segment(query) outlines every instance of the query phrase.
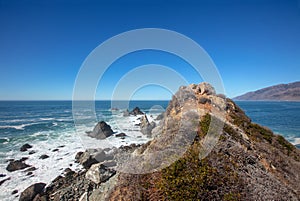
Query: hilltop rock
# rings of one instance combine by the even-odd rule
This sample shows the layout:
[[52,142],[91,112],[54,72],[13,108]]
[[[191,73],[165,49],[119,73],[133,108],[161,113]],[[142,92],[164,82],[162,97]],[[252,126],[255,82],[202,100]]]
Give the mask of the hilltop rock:
[[114,133],[110,126],[106,122],[102,121],[100,122],[97,123],[97,124],[94,128],[92,132],[87,132],[88,136],[98,139],[104,139],[110,136]]

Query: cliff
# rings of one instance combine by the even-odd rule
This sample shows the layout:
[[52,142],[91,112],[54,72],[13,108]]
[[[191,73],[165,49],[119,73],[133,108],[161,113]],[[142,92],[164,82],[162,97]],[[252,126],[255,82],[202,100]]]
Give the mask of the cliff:
[[234,100],[258,100],[285,101],[300,101],[300,82],[295,82],[293,83],[285,84],[281,84],[261,89],[253,92],[249,92],[240,96],[235,97]]
[[100,161],[107,156],[103,152],[100,160],[97,152],[98,162],[92,160],[93,156],[91,151],[78,154],[77,161],[93,161],[93,163],[84,163],[86,170],[79,173],[68,172],[65,177],[57,178],[45,191],[36,196],[36,200],[185,200],[300,200],[300,151],[281,136],[273,134],[271,130],[251,122],[251,120],[233,101],[215,93],[213,87],[206,83],[183,87],[174,95],[167,108],[160,123],[151,132],[153,139],[146,144],[136,146],[122,147],[114,151],[113,161],[117,163],[117,166],[106,164]]

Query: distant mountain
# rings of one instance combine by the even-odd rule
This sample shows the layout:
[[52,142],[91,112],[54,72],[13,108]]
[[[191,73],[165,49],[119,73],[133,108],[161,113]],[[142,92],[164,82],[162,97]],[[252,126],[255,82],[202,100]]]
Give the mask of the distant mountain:
[[285,101],[300,101],[300,81],[292,83],[286,84],[282,84],[276,85],[258,90],[253,92],[249,92],[240,96],[233,98],[235,100],[269,100],[274,101],[278,100]]

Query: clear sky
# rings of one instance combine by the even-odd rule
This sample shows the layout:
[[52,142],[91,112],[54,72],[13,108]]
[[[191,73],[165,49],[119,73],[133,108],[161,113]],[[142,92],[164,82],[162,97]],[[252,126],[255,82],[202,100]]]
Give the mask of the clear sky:
[[[204,48],[214,61],[222,78],[227,96],[232,97],[267,86],[300,80],[300,2],[296,0],[228,0],[224,1],[210,0],[200,1],[169,0],[163,1],[159,0],[143,1],[139,0],[119,1],[114,0],[100,1],[66,1],[0,0],[0,100],[71,100],[76,76],[83,62],[90,52],[100,44],[114,35],[133,29],[144,28],[161,28],[173,30],[183,34],[194,40]],[[156,63],[172,67],[190,82],[202,82],[201,78],[195,75],[185,62],[172,55],[154,51],[145,51],[129,54],[117,61],[108,69],[100,83],[101,87],[96,94],[96,99],[109,99],[115,85],[125,72],[137,66],[152,63]],[[166,90],[155,86],[148,86],[137,92],[133,98],[138,99],[170,99],[170,94]],[[120,71],[121,66],[128,66]]]

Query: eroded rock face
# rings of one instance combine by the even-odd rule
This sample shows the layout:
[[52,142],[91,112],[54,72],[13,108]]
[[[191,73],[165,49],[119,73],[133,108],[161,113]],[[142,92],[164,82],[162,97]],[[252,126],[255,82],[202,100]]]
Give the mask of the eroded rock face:
[[104,139],[110,136],[114,133],[110,126],[106,122],[102,121],[100,123],[99,121],[95,127],[92,132],[87,132],[88,136],[98,139]]

